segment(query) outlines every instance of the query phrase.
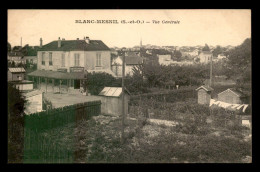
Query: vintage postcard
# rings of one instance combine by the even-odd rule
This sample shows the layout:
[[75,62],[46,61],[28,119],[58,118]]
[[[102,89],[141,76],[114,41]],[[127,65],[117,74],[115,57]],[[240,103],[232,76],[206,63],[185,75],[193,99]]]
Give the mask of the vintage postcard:
[[251,9],[214,9],[122,10],[59,10],[9,9],[8,14],[8,38],[7,43],[8,57],[8,163],[59,163],[224,163],[252,163],[252,132],[251,47]]

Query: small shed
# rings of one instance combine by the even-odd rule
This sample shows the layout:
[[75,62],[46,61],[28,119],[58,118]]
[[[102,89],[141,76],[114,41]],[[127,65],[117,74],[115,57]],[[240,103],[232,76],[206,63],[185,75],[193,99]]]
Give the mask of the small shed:
[[210,102],[211,97],[211,93],[213,90],[214,89],[210,87],[205,85],[203,85],[199,87],[195,90],[198,91],[198,103],[201,104],[209,104]]
[[[104,87],[104,88],[99,94],[99,95],[101,99],[101,113],[110,114],[112,115],[121,116],[122,112],[122,87]],[[125,89],[125,97],[124,95],[125,103],[125,114],[129,113],[128,112],[128,104],[130,96],[129,90]]]
[[15,81],[24,80],[24,76],[26,71],[25,70],[24,68],[20,67],[17,67],[13,68],[8,68],[8,81]]
[[218,101],[221,101],[226,103],[235,104],[241,104],[245,103],[246,99],[247,101],[247,96],[241,91],[233,89],[234,88],[230,88],[218,94]]

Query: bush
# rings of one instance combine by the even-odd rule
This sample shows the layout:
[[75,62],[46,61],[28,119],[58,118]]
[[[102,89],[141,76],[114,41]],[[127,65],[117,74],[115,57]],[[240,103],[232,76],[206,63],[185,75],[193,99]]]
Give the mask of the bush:
[[93,95],[98,95],[103,88],[106,87],[121,87],[121,81],[122,80],[114,78],[112,75],[102,72],[104,73],[88,73],[87,75],[87,79],[86,83],[89,94],[90,92]]

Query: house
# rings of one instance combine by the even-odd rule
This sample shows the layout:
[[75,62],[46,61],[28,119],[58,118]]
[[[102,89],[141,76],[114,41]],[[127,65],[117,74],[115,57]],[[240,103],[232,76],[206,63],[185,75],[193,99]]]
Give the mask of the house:
[[223,54],[218,54],[217,58],[218,60],[226,58],[227,57]]
[[32,81],[24,80],[25,70],[25,69],[21,67],[18,67],[14,68],[8,68],[8,82],[13,84],[15,88],[21,91],[24,91],[33,90],[33,83]]
[[34,65],[32,64],[37,64],[37,52],[40,47],[38,46],[32,46],[26,45],[24,48],[26,49],[26,53],[23,58],[24,58],[24,59],[26,63],[27,64]]
[[115,76],[111,70],[111,53],[109,47],[100,40],[90,40],[89,37],[84,37],[83,41],[79,39],[74,40],[70,40],[60,39],[53,41],[45,45],[42,45],[42,39],[40,39],[40,47],[37,52],[37,70],[28,74],[31,80],[35,81],[39,89],[43,89],[47,92],[49,87],[51,87],[49,91],[55,91],[55,87],[60,89],[62,87],[68,92],[76,89],[78,90],[83,88],[83,82],[86,78],[87,72],[105,72]]
[[241,91],[233,89],[234,88],[230,88],[224,91],[219,93],[218,96],[218,101],[221,101],[226,103],[235,104],[242,104],[246,102],[248,97]]
[[211,93],[213,90],[214,89],[208,86],[204,85],[199,87],[195,90],[198,92],[198,103],[201,104],[209,104],[211,99]]
[[[135,54],[132,54],[128,53],[125,57],[125,75],[129,75],[132,76],[133,74],[133,70],[134,66],[142,65],[144,60],[145,59]],[[111,67],[113,72],[114,72],[116,76],[121,77],[122,75],[122,65],[123,61],[122,56],[118,56],[117,58],[113,59]]]
[[171,58],[171,55],[169,54],[165,55],[157,55],[158,57],[158,61],[160,65],[166,65],[166,66],[171,64],[173,62]]
[[208,51],[202,51],[198,56],[199,60],[200,58],[200,63],[209,63],[210,62],[210,58],[214,57],[213,56],[212,52]]
[[[110,114],[120,116],[122,115],[122,99],[123,101],[122,94],[122,88],[120,87],[104,87],[104,88],[99,94],[100,99],[101,97],[101,104],[102,102],[101,109],[101,113],[108,114]],[[130,92],[126,89],[125,88],[124,100],[125,114],[128,114],[128,104],[130,96]]]
[[10,68],[12,67],[8,68],[8,81],[19,81],[24,80],[25,72],[26,72],[24,68],[20,67],[18,67]]
[[25,100],[27,100],[25,104],[25,111],[24,111],[26,115],[38,112],[41,112],[43,109],[43,92],[39,90],[34,90],[29,92],[23,93],[23,95],[25,98]]

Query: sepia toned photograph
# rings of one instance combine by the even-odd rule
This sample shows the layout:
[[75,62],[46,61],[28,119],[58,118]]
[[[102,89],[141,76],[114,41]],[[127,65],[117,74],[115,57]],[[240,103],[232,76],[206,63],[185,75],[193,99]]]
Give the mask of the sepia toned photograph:
[[8,163],[37,164],[84,164],[107,163],[113,164],[164,163],[172,164],[183,163],[252,163],[252,116],[251,9],[156,9],[151,10],[139,9],[82,10],[18,9],[7,9],[7,45],[8,119]]

